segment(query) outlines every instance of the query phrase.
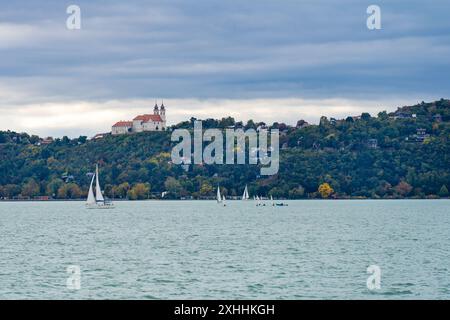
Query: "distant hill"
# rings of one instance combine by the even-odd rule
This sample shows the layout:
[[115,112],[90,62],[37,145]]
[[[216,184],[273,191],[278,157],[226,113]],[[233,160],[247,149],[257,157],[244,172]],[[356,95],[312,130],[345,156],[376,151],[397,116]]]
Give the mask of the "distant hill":
[[[314,198],[324,196],[318,190],[320,185],[327,183],[333,190],[325,196],[340,198],[362,198],[447,197],[450,184],[450,100],[443,100],[403,107],[392,113],[382,112],[375,116],[364,113],[360,116],[337,119],[322,117],[319,125],[310,125],[300,120],[295,128],[277,122],[268,127],[280,129],[281,160],[279,173],[271,177],[259,177],[259,167],[250,165],[193,165],[186,172],[183,167],[171,164],[170,152],[173,145],[170,141],[170,132],[150,132],[120,136],[105,135],[97,139],[89,140],[85,137],[48,140],[26,134],[7,131],[0,132],[0,198],[30,199],[40,196],[63,199],[84,197],[87,192],[90,175],[96,162],[100,164],[102,180],[107,196],[117,198],[143,199],[160,197],[162,192],[167,191],[167,198],[193,197],[204,198],[213,196],[218,182],[227,196],[240,196],[248,183],[250,194],[280,198]],[[230,118],[225,118],[221,120],[206,119],[203,128],[214,127],[224,128],[239,126],[255,128],[263,124],[250,121],[245,125]],[[192,128],[192,119],[171,128]]]

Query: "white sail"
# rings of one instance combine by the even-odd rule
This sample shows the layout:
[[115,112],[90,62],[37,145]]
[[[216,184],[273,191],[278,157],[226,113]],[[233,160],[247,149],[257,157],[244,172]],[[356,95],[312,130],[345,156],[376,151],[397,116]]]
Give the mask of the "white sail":
[[220,193],[220,189],[218,186],[217,191],[217,202],[220,203],[222,202],[222,198]]
[[242,200],[248,200],[249,198],[248,189],[246,184],[242,198]]
[[271,198],[272,206],[275,206],[274,199],[273,201],[273,197],[271,194]]
[[96,200],[98,202],[104,202],[104,198],[102,194],[100,185],[99,181],[99,177],[98,164],[96,166]]
[[95,175],[95,173],[92,177],[89,190],[88,197],[86,203],[87,204],[89,205],[97,203],[96,202],[96,201],[93,190],[93,186]]

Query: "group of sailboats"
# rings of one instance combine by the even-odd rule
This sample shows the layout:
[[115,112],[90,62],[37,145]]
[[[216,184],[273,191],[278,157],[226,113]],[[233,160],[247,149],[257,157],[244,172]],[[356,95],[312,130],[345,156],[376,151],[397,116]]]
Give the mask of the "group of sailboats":
[[[220,191],[220,187],[218,185],[217,190],[217,203],[226,206],[225,200],[226,202],[226,200],[225,196],[222,196]],[[263,202],[263,198],[256,195],[252,199],[256,202],[256,206],[266,206],[265,202]],[[247,185],[246,184],[241,200],[246,201],[250,199],[250,198]],[[270,199],[272,207],[273,206],[287,206],[287,204],[283,203],[275,203],[273,198],[271,195]]]
[[[98,165],[96,165],[96,170],[92,177],[86,203],[86,208],[91,209],[113,209],[114,205],[111,201],[104,198],[101,188],[99,180],[99,172]],[[220,188],[218,185],[217,190],[217,203],[225,207],[226,205],[226,197],[221,195]],[[252,197],[256,202],[256,206],[267,206],[262,200],[264,198],[257,196]],[[242,200],[245,201],[249,200],[250,198],[247,185],[246,185],[242,196]],[[271,199],[272,206],[284,206],[288,204],[279,203],[275,203],[271,195],[270,201]],[[94,191],[94,181],[95,183],[95,194]]]
[[[99,181],[99,172],[98,165],[96,165],[96,170],[92,177],[88,194],[88,197],[86,203],[86,208],[91,209],[112,209],[114,208],[114,204],[109,200],[105,199],[102,193],[101,188]],[[94,192],[94,187],[93,189],[94,179],[96,184],[95,187],[95,195]]]

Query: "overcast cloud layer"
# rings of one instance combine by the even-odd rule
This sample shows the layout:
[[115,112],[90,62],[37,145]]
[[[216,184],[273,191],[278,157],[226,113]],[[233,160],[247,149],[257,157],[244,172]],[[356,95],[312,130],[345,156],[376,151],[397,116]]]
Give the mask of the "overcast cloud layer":
[[[33,1],[0,2],[0,130],[8,129],[46,135],[89,135],[110,130],[111,124],[118,120],[131,119],[136,113],[151,112],[155,99],[163,99],[168,108],[168,121],[174,123],[195,116],[199,118],[232,116],[240,120],[284,121],[291,124],[302,118],[314,122],[322,115],[341,116],[368,111],[374,113],[421,101],[450,97],[450,2],[445,0],[425,1],[378,1],[344,0],[336,1],[236,0],[85,1],[75,0],[68,2],[59,0]],[[371,4],[378,4],[382,10],[382,31],[369,31],[366,26],[366,8]],[[82,30],[74,31],[66,30],[66,7],[71,4],[80,5],[82,15]]]

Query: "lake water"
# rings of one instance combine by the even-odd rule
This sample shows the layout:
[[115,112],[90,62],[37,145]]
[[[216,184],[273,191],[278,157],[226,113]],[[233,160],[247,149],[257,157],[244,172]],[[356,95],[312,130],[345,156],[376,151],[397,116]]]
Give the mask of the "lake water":
[[[211,201],[167,201],[117,202],[115,210],[85,210],[83,202],[0,203],[0,299],[284,299],[450,299],[450,200],[312,201],[288,201],[289,207],[256,207],[254,202],[228,201],[228,206],[224,208]],[[381,289],[372,291],[367,288],[367,269],[372,264],[381,268]],[[66,270],[69,265],[79,266],[81,273],[81,290],[72,290],[65,285],[69,275]]]

